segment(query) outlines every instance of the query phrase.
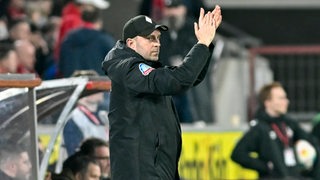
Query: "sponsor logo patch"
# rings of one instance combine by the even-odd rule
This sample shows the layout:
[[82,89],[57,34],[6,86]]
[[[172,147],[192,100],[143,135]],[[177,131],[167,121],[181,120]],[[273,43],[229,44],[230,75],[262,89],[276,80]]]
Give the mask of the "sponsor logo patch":
[[143,63],[140,63],[139,65],[139,69],[144,76],[147,76],[150,72],[154,70],[154,68],[151,68],[153,67],[147,65]]

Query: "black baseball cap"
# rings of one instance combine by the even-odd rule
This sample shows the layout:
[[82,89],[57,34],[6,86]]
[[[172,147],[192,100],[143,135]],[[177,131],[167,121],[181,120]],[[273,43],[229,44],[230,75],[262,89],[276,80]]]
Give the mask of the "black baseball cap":
[[140,15],[133,18],[126,22],[123,28],[122,36],[122,40],[125,41],[129,38],[133,38],[137,36],[146,36],[150,35],[153,31],[157,29],[161,31],[167,31],[168,29],[168,27],[164,25],[159,25],[153,21],[150,17],[144,15]]

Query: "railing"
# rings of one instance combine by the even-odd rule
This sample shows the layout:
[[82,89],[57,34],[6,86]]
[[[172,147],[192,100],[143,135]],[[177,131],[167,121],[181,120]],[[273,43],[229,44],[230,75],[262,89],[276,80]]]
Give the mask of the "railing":
[[[0,114],[1,118],[1,124],[0,133],[2,134],[1,139],[0,137],[1,142],[11,142],[15,144],[22,143],[29,149],[27,149],[30,153],[30,161],[32,165],[31,172],[31,179],[39,179],[38,167],[39,167],[38,147],[37,128],[37,120],[35,102],[35,92],[34,88],[42,83],[40,78],[36,78],[34,74],[0,74],[0,99],[1,110]],[[21,107],[20,109],[16,108],[17,106]],[[15,99],[14,97],[20,97]]]
[[255,58],[258,56],[263,56],[267,59],[274,74],[274,80],[282,83],[286,90],[288,97],[290,100],[289,112],[295,115],[301,120],[308,120],[319,110],[320,104],[320,94],[319,96],[320,88],[320,45],[313,45],[295,46],[291,45],[289,46],[271,46],[259,47],[250,49],[249,69],[250,94],[248,108],[248,116],[253,118],[253,114],[257,106],[256,99],[256,93],[254,89],[255,85]]
[[[47,169],[49,159],[55,142],[66,122],[68,116],[78,99],[85,96],[98,92],[107,91],[111,90],[111,81],[106,77],[79,77],[42,81],[33,74],[0,74],[0,105],[1,109],[0,114],[0,132],[2,135],[0,138],[0,143],[5,143],[10,142],[16,144],[22,144],[26,146],[29,153],[32,166],[30,179],[44,179]],[[39,121],[40,122],[53,114],[58,119],[55,124],[54,130],[49,143],[44,153],[43,158],[39,158],[38,134],[37,130]]]

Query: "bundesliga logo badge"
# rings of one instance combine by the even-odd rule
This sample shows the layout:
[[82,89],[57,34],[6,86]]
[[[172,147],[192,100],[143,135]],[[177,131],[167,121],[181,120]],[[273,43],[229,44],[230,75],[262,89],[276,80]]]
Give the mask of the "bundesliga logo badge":
[[140,63],[139,65],[139,69],[144,76],[146,76],[153,70],[155,69],[143,63]]

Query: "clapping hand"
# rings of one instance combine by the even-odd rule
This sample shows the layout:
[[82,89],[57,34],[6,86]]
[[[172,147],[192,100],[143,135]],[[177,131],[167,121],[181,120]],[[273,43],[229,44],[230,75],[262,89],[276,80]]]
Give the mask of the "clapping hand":
[[198,43],[205,44],[203,45],[209,46],[210,44],[213,40],[215,36],[216,30],[219,26],[221,24],[222,18],[220,6],[216,5],[214,10],[212,11],[208,11],[205,15],[204,9],[202,8],[200,9],[200,13],[198,23],[195,22],[194,24],[194,28],[195,34],[198,40]]

